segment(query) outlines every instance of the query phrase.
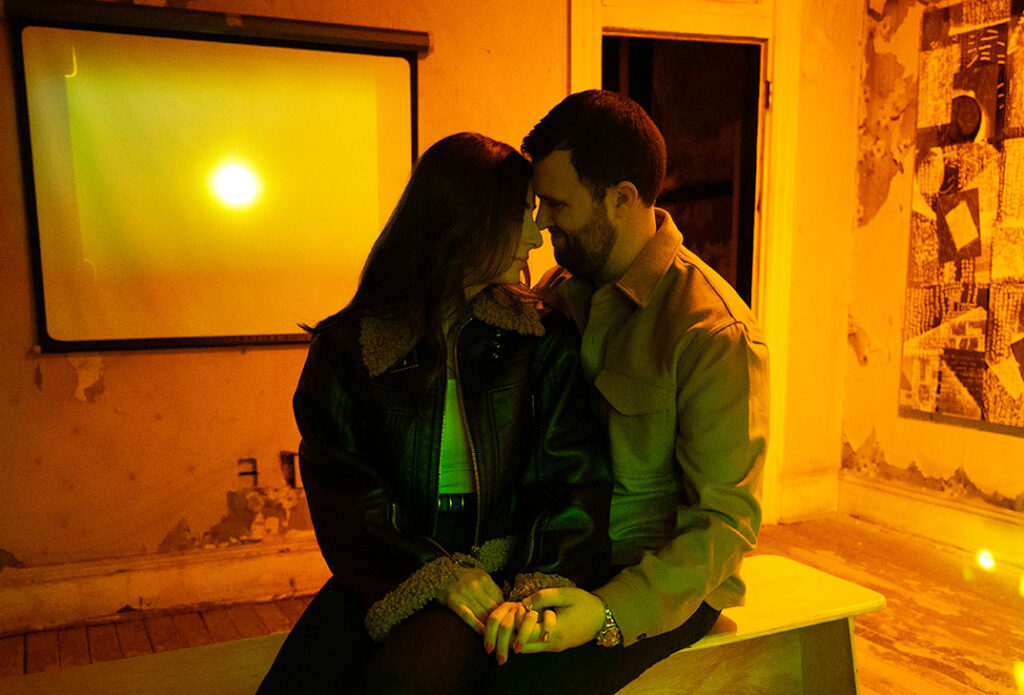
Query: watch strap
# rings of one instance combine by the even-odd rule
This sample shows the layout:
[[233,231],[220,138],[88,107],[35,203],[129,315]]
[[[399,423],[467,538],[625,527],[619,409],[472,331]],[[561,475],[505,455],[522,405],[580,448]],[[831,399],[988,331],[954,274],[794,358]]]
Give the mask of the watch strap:
[[604,647],[614,647],[620,645],[622,641],[621,632],[610,609],[602,597],[598,597],[604,609],[604,622],[602,627],[594,639],[598,645]]

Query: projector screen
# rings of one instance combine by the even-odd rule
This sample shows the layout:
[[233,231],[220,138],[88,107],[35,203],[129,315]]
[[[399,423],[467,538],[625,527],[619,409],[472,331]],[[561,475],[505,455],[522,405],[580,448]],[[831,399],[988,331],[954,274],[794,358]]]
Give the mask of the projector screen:
[[28,211],[37,233],[36,288],[42,349],[58,351],[303,341],[299,323],[311,324],[341,308],[352,296],[364,259],[407,181],[415,149],[415,61],[410,56],[243,43],[49,26],[24,26],[20,33],[34,209]]

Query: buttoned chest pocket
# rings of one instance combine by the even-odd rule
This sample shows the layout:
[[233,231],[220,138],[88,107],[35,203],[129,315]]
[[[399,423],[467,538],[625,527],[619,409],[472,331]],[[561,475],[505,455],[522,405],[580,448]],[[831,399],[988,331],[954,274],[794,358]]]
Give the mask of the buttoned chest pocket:
[[[595,385],[605,401],[613,461],[616,467],[616,476],[631,475],[662,477],[669,473],[673,455],[676,427],[675,389],[604,369],[596,376]],[[629,471],[620,470],[620,465],[629,462]]]

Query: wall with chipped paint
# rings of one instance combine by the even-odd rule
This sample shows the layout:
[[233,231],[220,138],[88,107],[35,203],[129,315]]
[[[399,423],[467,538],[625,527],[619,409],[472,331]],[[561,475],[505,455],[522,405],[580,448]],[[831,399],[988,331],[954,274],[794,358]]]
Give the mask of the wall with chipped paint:
[[[33,301],[16,134],[9,46],[4,26],[0,54],[0,329],[0,570],[188,550],[280,535],[288,528],[309,528],[303,502],[284,483],[279,452],[296,449],[298,440],[289,401],[306,353],[300,346],[106,353],[85,355],[40,355],[35,351]],[[564,4],[530,0],[499,4],[455,0],[441,4],[424,0],[337,0],[211,0],[170,2],[147,0],[141,4],[428,31],[434,44],[431,53],[420,61],[419,139],[421,150],[449,132],[474,129],[516,144],[534,123],[567,92],[567,13]],[[247,489],[248,479],[238,477],[238,459],[258,459],[260,490]],[[542,254],[538,266],[551,263]]]
[[916,115],[919,40],[923,13],[928,4],[920,0],[871,1],[865,26],[865,55],[861,110],[858,200],[859,224],[854,235],[843,428],[844,468],[857,475],[875,478],[895,488],[910,488],[945,501],[954,500],[990,509],[1024,511],[1024,436],[963,426],[908,419],[897,416],[905,284],[907,272]]

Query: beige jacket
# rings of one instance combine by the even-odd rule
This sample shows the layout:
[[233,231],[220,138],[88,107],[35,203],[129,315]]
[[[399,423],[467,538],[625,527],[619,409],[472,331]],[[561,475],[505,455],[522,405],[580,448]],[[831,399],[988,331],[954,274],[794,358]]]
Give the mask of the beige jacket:
[[598,288],[563,271],[548,276],[547,296],[557,288],[559,301],[582,329],[584,371],[600,394],[609,432],[615,481],[610,524],[613,564],[628,566],[598,591],[616,617],[626,645],[672,630],[689,618],[704,600],[718,610],[742,603],[745,588],[739,574],[742,557],[755,546],[761,518],[759,498],[768,432],[769,401],[767,347],[750,309],[718,274],[682,245],[682,236],[667,213],[657,209],[658,230],[619,282]]

